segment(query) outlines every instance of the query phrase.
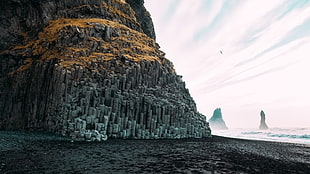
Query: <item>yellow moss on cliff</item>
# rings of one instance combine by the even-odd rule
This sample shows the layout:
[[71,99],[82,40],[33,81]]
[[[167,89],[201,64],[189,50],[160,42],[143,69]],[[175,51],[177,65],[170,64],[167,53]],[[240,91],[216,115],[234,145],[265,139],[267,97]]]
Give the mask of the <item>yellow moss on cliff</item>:
[[0,52],[0,55],[8,54],[10,51],[11,50],[4,50]]
[[31,38],[29,37],[27,32],[23,33],[20,33],[20,35],[24,37],[24,40],[29,40]]
[[[122,41],[128,43],[130,43],[132,48],[135,48],[141,51],[148,52],[150,52],[155,53],[156,51],[154,47],[151,47],[146,44],[144,44],[142,43],[146,41],[142,38],[144,37],[135,37],[129,36],[131,37],[116,37],[112,39],[117,42]],[[127,39],[130,38],[131,40]]]
[[[57,40],[59,36],[59,31],[65,27],[70,26],[74,26],[82,28],[90,28],[94,27],[94,24],[97,23],[112,27],[118,29],[123,30],[122,35],[127,34],[126,31],[129,31],[130,34],[129,37],[134,40],[130,40],[124,37],[117,37],[112,39],[117,40],[122,40],[126,42],[135,42],[136,45],[153,52],[154,50],[155,49],[143,43],[147,42],[154,43],[155,41],[144,34],[137,31],[131,29],[126,26],[109,20],[97,18],[81,19],[69,19],[61,18],[63,19],[58,19],[50,22],[48,26],[43,29],[43,30],[44,31],[39,33],[39,39],[34,41],[29,42],[25,45],[22,45],[14,47],[13,50],[28,48],[34,46],[32,45],[37,45],[34,47],[38,49],[42,49],[42,48],[39,42],[44,41],[52,42]],[[99,41],[103,41],[102,38],[90,37],[88,38],[94,40]]]
[[26,45],[20,45],[16,46],[11,50],[20,50],[32,47],[36,41],[32,41],[28,42]]
[[63,56],[60,55],[56,49],[50,49],[52,50],[47,50],[47,51],[43,53],[42,58],[41,60],[37,60],[40,61],[48,61],[54,59],[62,59]]
[[[59,59],[62,67],[68,67],[75,64],[85,66],[91,61],[97,62],[108,61],[114,58],[118,58],[123,54],[127,58],[138,62],[142,60],[161,62],[160,58],[156,57],[158,49],[155,46],[155,41],[143,33],[131,29],[124,25],[109,20],[97,18],[83,19],[68,19],[62,18],[50,22],[48,26],[44,28],[42,32],[39,33],[37,40],[31,41],[23,45],[16,46],[12,50],[16,51],[21,55],[26,56],[41,56],[41,59],[35,61],[47,61],[53,59]],[[78,31],[82,28],[93,28],[96,24],[102,24],[118,30],[120,35],[111,36],[109,43],[105,41],[101,38],[97,37],[90,37],[82,43],[69,47],[57,46],[59,38],[61,32],[68,32],[72,31],[64,28],[69,26],[72,28],[76,27]],[[102,52],[90,52],[89,44],[93,41],[99,43],[104,51]],[[22,71],[30,67],[32,61],[20,67],[17,71]],[[46,49],[47,45],[55,45],[50,49]],[[31,48],[32,52],[30,55],[28,48]]]
[[126,1],[124,0],[113,0],[113,1],[121,3],[124,3],[125,5]]
[[87,66],[83,63],[78,61],[71,60],[67,60],[65,61],[64,61],[60,63],[59,62],[60,67],[65,67],[63,68],[72,67],[74,65]]
[[105,53],[93,52],[92,55],[98,58],[104,58],[101,60],[107,61],[112,59],[116,57],[114,54],[109,53]]
[[23,65],[22,65],[17,69],[16,70],[9,73],[9,75],[13,75],[23,71],[30,68],[33,62],[33,59],[32,58],[28,58],[24,60]]
[[[127,5],[125,0],[113,0],[111,1],[115,4],[116,3],[120,4],[120,7],[117,8],[116,7],[110,6],[105,2],[102,2],[102,7],[104,7],[108,12],[117,16],[121,19],[123,18],[124,19],[130,20],[130,21],[135,23],[135,24],[139,25],[137,21],[135,16],[135,12],[131,9],[129,5]],[[126,11],[127,14],[124,13],[120,10],[121,9],[124,11]]]
[[64,48],[67,50],[72,50],[74,52],[86,51],[89,49],[85,48],[81,48],[69,47]]
[[92,7],[88,4],[84,5],[83,5],[76,7],[74,7],[74,9],[78,9],[86,7],[90,8]]
[[101,38],[95,37],[88,37],[88,39],[99,42],[103,42],[105,41]]
[[74,26],[82,28],[90,28],[94,26],[92,23],[97,23],[110,26],[114,28],[120,29],[120,28],[132,30],[126,26],[109,20],[98,18],[77,19],[75,19],[61,18],[50,22],[48,26],[41,32],[39,34],[39,38],[45,38],[50,40],[48,41],[53,41],[58,38],[51,38],[58,35],[57,34],[59,31],[61,29],[68,26]]

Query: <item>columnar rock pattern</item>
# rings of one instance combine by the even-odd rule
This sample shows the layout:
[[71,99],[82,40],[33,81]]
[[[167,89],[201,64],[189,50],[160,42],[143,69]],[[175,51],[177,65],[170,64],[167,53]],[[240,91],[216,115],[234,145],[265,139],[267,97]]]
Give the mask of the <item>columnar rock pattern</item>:
[[[159,49],[159,45],[155,43],[151,18],[142,28],[139,19],[145,22],[146,18],[137,17],[139,8],[132,9],[133,2],[128,3],[124,0],[67,0],[63,1],[49,0],[38,1],[34,0],[10,0],[5,3],[1,2],[0,17],[0,68],[0,129],[42,129],[71,137],[76,140],[97,141],[105,140],[109,137],[146,139],[157,138],[168,138],[207,137],[211,135],[206,117],[197,112],[196,106],[180,76],[176,74],[171,63]],[[139,0],[143,7],[143,1]]]
[[215,109],[212,116],[209,120],[210,125],[212,129],[222,130],[224,129],[228,129],[223,119],[222,115],[221,108],[216,108],[218,109]]

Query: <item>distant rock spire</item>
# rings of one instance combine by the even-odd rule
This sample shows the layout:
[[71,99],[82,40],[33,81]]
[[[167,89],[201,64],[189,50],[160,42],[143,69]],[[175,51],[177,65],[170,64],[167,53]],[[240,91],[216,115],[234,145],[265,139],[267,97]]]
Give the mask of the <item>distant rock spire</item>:
[[265,114],[263,110],[261,110],[260,115],[261,117],[259,129],[264,130],[264,129],[268,129],[268,127],[265,121]]
[[222,117],[221,108],[218,108],[214,110],[213,116],[209,119],[209,123],[211,127],[211,129],[219,130],[228,129]]

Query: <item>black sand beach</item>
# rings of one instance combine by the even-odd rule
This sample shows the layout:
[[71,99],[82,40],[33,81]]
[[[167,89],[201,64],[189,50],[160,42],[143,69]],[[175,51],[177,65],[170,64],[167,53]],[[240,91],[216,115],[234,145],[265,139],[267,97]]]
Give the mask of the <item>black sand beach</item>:
[[156,140],[110,140],[100,143],[72,142],[67,139],[46,134],[14,132],[2,132],[0,134],[0,173],[309,173],[310,169],[310,145],[259,141],[234,139],[215,136],[207,139]]

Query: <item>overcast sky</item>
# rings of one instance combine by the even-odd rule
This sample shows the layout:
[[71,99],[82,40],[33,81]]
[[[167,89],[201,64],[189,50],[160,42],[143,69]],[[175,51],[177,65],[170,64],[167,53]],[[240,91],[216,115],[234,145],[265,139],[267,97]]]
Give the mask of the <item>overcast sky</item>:
[[259,127],[260,110],[265,110],[268,127],[310,127],[310,0],[145,0],[145,5],[151,14],[154,23],[157,40],[168,59],[172,61],[178,74],[182,75],[187,87],[197,103],[198,110],[209,118],[212,116],[213,110],[218,107],[222,108],[223,117],[228,127]]

